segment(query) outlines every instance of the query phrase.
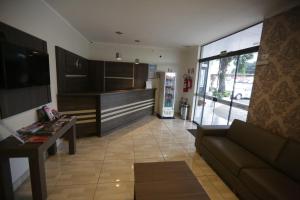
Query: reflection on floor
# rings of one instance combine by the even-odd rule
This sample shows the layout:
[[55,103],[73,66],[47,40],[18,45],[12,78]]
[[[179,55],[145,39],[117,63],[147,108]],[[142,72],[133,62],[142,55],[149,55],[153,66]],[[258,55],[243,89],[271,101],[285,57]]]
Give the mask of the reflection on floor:
[[[140,162],[170,161],[181,160],[185,160],[192,170],[212,200],[230,200],[238,198],[231,191],[205,162],[195,151],[194,142],[194,136],[185,129],[195,129],[197,127],[193,124],[179,119],[169,120],[162,120],[155,117],[147,117],[142,120],[124,128],[115,131],[109,135],[101,138],[93,137],[79,139],[77,143],[78,145],[77,154],[72,156],[68,155],[65,151],[61,152],[55,156],[50,157],[46,162],[47,185],[48,191],[48,200],[133,200],[133,162]],[[28,179],[16,193],[16,200],[26,200],[31,198],[30,183]]]
[[[239,119],[243,121],[246,121],[247,115],[248,114],[247,110],[246,110],[232,106],[232,108],[230,112],[230,106],[217,102],[212,101],[207,99],[203,111],[203,106],[196,106],[194,119],[195,121],[196,122],[200,124],[202,115],[202,111],[203,113],[202,125],[227,125],[229,114],[231,112],[230,116],[230,120],[230,125],[234,119]],[[249,104],[249,100],[234,100],[234,102],[241,104],[247,105],[247,101]]]

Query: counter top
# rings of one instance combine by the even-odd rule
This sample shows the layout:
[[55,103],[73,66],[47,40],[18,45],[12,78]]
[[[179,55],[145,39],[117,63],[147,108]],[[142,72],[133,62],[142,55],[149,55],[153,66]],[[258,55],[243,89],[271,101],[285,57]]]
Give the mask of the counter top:
[[155,88],[151,88],[153,89],[138,89],[122,90],[118,90],[107,92],[95,92],[79,93],[60,93],[57,95],[64,96],[95,96],[111,94],[118,94],[122,93],[135,92],[149,90],[155,90]]

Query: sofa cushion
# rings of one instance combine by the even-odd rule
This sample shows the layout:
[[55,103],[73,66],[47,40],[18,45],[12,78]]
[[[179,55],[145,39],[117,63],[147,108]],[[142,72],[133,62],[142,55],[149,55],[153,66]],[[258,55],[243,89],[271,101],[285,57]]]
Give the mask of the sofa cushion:
[[300,183],[300,143],[290,140],[288,142],[279,155],[279,156],[275,163],[276,167],[283,172],[299,183]]
[[285,139],[277,135],[272,134],[260,128],[248,123],[238,120],[234,120],[228,132],[228,137],[245,148],[249,151],[255,154],[264,160],[272,164],[277,157],[281,149],[284,145],[286,141]]
[[239,178],[248,188],[251,191],[257,195],[259,199],[266,200],[291,200],[300,199],[300,185],[295,182],[288,177],[281,173],[273,169],[259,169],[242,169],[241,174],[240,172]]
[[242,168],[245,167],[263,167],[265,168],[270,166],[268,165],[255,156],[249,152],[225,137],[209,136],[204,136],[202,142],[203,146],[205,146],[207,150],[229,170],[235,175],[237,176]]

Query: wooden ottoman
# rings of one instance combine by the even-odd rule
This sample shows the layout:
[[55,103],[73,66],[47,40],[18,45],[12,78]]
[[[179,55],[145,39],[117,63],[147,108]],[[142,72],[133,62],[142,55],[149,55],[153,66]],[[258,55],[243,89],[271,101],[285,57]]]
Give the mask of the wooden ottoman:
[[172,162],[164,162],[142,163],[134,163],[134,173],[135,177],[134,188],[134,199],[137,200],[209,200],[208,196],[197,179],[184,161],[176,161]]

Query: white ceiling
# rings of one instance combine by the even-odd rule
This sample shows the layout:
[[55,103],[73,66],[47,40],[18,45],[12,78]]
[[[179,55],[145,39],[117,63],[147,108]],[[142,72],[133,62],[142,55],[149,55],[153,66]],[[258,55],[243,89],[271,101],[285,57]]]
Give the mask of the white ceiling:
[[[70,0],[45,0],[52,7],[74,27],[91,42],[103,42],[116,43],[133,44],[136,39],[141,40],[141,45],[168,47],[181,47],[185,45],[197,45],[209,42],[216,39],[261,21],[265,18],[295,5],[299,0],[200,0]],[[120,36],[115,34],[116,30],[125,33]]]

